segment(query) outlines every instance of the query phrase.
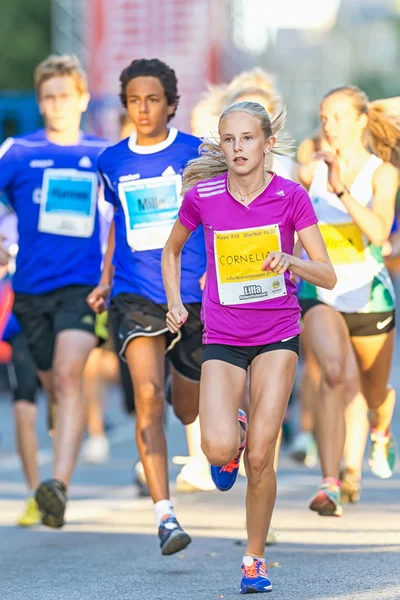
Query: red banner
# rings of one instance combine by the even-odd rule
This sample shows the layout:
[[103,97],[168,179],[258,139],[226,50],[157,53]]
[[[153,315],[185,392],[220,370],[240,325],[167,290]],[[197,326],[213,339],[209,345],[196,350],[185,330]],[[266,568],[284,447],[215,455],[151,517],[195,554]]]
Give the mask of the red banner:
[[88,23],[86,45],[89,50],[87,66],[92,94],[98,99],[116,97],[119,92],[119,73],[135,58],[158,58],[164,61],[175,70],[179,81],[180,105],[175,124],[188,131],[191,110],[203,92],[206,82],[214,81],[215,71],[216,51],[213,36],[212,0],[90,0],[86,22]]

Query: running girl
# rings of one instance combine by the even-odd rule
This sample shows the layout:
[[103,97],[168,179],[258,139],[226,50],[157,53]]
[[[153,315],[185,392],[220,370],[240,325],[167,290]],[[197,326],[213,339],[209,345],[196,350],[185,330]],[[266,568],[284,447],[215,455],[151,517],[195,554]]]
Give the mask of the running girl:
[[310,505],[310,509],[327,516],[340,516],[342,512],[339,476],[345,438],[345,383],[344,374],[352,344],[360,372],[361,388],[369,408],[372,444],[370,458],[371,469],[378,477],[387,478],[392,475],[396,455],[395,444],[390,428],[395,401],[395,393],[389,382],[395,339],[395,301],[393,287],[382,256],[381,246],[388,239],[393,222],[398,179],[397,169],[388,161],[397,158],[396,148],[400,133],[398,124],[379,108],[369,108],[367,96],[357,87],[348,86],[335,89],[326,95],[320,106],[322,132],[332,151],[320,151],[312,173],[304,169],[300,173],[304,184],[310,188],[310,193],[324,239],[338,279],[338,284],[332,292],[310,283],[302,285],[301,296],[305,333],[310,348],[318,360],[321,372],[316,430],[323,480]]
[[[236,480],[240,457],[246,445],[246,471],[248,475],[247,508],[248,543],[242,566],[241,593],[271,591],[271,585],[263,555],[276,495],[276,478],[273,466],[275,447],[293,383],[298,359],[300,312],[289,270],[315,285],[333,289],[336,280],[308,194],[298,185],[269,171],[276,139],[271,132],[282,129],[282,114],[272,123],[264,108],[256,102],[240,102],[225,109],[219,120],[220,145],[205,142],[201,157],[191,162],[185,173],[184,186],[185,196],[176,222],[163,252],[163,276],[168,299],[167,325],[171,333],[177,333],[188,317],[180,292],[180,261],[183,247],[191,235],[200,225],[204,226],[207,255],[207,273],[202,312],[204,346],[200,390],[200,416],[203,450],[210,462],[214,482],[221,491],[229,490]],[[249,420],[239,408],[245,390],[247,369],[251,363]],[[295,230],[309,255],[309,263],[292,256]]]

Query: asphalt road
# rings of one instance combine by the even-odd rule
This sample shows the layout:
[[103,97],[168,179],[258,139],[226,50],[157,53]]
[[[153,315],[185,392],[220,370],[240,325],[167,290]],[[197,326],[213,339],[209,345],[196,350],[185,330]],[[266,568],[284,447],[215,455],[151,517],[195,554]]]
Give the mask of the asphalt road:
[[[108,465],[96,467],[79,464],[73,483],[66,527],[59,532],[40,527],[26,531],[16,527],[14,523],[22,510],[26,492],[15,453],[11,407],[5,394],[0,399],[0,431],[2,438],[0,449],[0,600],[205,600],[237,598],[245,534],[244,499],[245,482],[242,478],[231,492],[223,495],[217,492],[186,495],[173,493],[178,519],[193,536],[193,544],[183,553],[170,557],[160,556],[152,507],[149,500],[138,498],[132,483],[131,468],[137,457],[133,436],[133,423],[120,411],[118,398],[114,392],[110,398],[108,413],[115,426],[110,435],[112,443],[112,458]],[[365,468],[363,493],[361,504],[346,508],[344,518],[321,518],[307,509],[307,502],[319,481],[318,470],[295,467],[284,455],[280,464],[277,505],[273,525],[279,537],[278,545],[267,550],[267,561],[274,587],[273,596],[283,600],[351,600],[400,600],[400,465],[391,481],[379,481]],[[42,450],[40,455],[42,477],[50,476],[51,449],[45,426],[44,407],[42,403],[39,430]],[[169,421],[170,456],[186,454],[186,447],[183,429],[173,418]],[[393,381],[400,394],[400,338],[393,373]],[[395,430],[400,441],[400,405],[396,409]],[[171,482],[180,470],[171,460]]]

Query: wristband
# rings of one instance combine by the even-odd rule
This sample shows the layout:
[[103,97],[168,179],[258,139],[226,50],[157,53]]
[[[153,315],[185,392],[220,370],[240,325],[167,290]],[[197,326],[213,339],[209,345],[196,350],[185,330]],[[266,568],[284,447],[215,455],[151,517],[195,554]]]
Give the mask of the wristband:
[[346,186],[344,186],[344,188],[341,192],[337,193],[336,194],[339,199],[344,195],[345,192],[350,193],[350,191],[348,187]]

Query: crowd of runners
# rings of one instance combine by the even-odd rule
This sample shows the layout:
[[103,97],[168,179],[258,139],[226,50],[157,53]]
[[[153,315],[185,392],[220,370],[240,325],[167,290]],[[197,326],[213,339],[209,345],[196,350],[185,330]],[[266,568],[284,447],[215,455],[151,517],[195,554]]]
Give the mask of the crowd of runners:
[[[397,447],[390,427],[396,398],[389,381],[395,342],[395,293],[389,270],[400,253],[395,209],[398,186],[400,119],[390,100],[370,102],[362,90],[349,84],[329,91],[315,105],[321,128],[297,149],[285,129],[285,104],[272,78],[259,68],[239,75],[229,84],[209,88],[192,113],[192,135],[169,125],[178,110],[179,94],[175,71],[159,59],[136,59],[120,73],[121,141],[115,144],[80,130],[90,97],[85,73],[75,56],[49,56],[35,70],[34,84],[44,129],[6,140],[0,148],[0,269],[0,359],[7,365],[14,401],[16,441],[28,489],[27,505],[17,525],[63,527],[71,479],[79,456],[92,463],[108,460],[109,449],[102,409],[108,382],[120,382],[127,412],[134,412],[139,461],[134,474],[142,493],[151,496],[162,555],[171,555],[187,547],[192,539],[179,522],[170,498],[165,413],[166,401],[186,428],[190,458],[176,480],[177,491],[229,491],[240,472],[247,477],[246,520],[248,539],[242,562],[241,593],[269,592],[272,588],[264,557],[265,545],[276,541],[270,526],[276,495],[276,476],[281,439],[300,354],[302,367],[297,386],[301,427],[290,448],[294,459],[312,467],[320,458],[321,482],[308,507],[322,516],[343,516],[343,504],[360,499],[362,463],[368,437],[371,472],[383,480],[393,474]],[[38,390],[45,390],[48,403],[48,423],[54,450],[52,479],[40,481],[36,429]]]

